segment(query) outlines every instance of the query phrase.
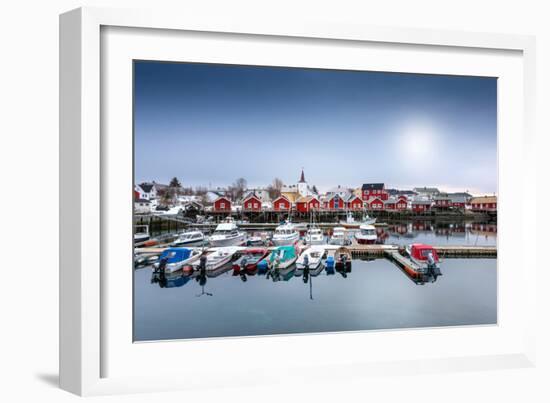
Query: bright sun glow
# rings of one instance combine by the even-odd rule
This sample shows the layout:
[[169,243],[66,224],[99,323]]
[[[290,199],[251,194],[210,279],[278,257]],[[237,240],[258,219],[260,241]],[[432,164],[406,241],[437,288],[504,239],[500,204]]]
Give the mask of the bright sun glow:
[[399,147],[407,158],[408,159],[416,164],[420,164],[424,165],[428,164],[437,157],[437,135],[434,129],[428,125],[424,124],[411,124],[406,126],[398,137]]

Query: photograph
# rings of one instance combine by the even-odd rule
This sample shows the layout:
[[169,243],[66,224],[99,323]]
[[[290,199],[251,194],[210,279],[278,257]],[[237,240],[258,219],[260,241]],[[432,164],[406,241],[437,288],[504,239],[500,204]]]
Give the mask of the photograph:
[[498,324],[497,285],[497,206],[498,202],[497,123],[497,77],[492,77],[295,67],[133,60],[133,184],[133,251],[133,342],[190,339],[391,330],[459,326],[485,326]]

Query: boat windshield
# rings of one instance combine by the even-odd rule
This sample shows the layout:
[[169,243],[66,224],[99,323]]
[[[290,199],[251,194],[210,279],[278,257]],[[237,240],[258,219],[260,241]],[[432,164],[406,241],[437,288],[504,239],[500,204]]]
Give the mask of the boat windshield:
[[276,230],[275,233],[277,235],[290,235],[294,233],[294,231],[289,229],[279,229],[281,230]]
[[236,233],[236,231],[230,230],[217,230],[216,232],[215,230],[215,234],[222,235],[229,235],[235,233]]
[[365,229],[361,230],[361,232],[363,235],[376,235],[375,230],[371,229]]

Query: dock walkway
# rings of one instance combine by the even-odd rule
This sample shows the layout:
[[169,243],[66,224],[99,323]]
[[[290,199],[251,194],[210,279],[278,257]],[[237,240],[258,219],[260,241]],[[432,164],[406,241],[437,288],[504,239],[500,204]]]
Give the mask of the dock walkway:
[[[455,246],[449,245],[447,246],[434,246],[440,257],[445,258],[497,258],[497,248],[494,246]],[[361,245],[356,243],[346,247],[351,251],[353,257],[382,258],[389,253],[399,250],[399,245]],[[162,245],[164,246],[136,248],[135,251],[138,254],[159,254],[169,247],[168,245]],[[327,245],[327,250],[335,250],[340,246],[332,245]],[[215,248],[206,248],[207,251],[211,250],[215,250]],[[272,247],[267,249],[274,249]]]

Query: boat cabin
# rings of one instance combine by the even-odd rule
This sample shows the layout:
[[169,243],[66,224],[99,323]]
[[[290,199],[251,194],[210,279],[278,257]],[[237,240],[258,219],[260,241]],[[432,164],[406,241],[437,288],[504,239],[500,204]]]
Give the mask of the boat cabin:
[[432,246],[423,244],[412,244],[410,251],[411,257],[419,261],[427,261],[430,254],[432,254],[433,258],[436,263],[440,261],[436,250]]
[[169,248],[162,252],[160,256],[159,260],[166,259],[168,264],[177,263],[189,259],[191,255],[191,249],[183,248]]

